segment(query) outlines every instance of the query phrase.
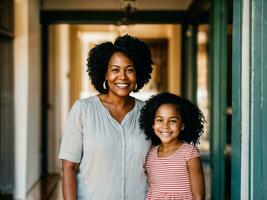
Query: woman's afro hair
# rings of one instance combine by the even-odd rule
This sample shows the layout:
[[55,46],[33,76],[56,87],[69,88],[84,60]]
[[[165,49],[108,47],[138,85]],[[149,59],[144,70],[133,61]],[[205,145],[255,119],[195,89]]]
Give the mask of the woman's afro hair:
[[154,123],[155,114],[158,108],[163,104],[170,104],[175,105],[178,113],[180,113],[184,126],[184,130],[181,130],[179,137],[179,140],[187,143],[195,145],[198,141],[199,137],[203,134],[204,130],[204,126],[205,120],[203,114],[197,106],[188,100],[182,97],[166,92],[165,93],[161,93],[151,97],[146,103],[144,107],[141,110],[139,121],[141,129],[143,129],[148,140],[151,140],[153,146],[159,145],[161,142],[159,138],[156,135],[152,127]]
[[98,92],[103,93],[108,93],[103,87],[103,82],[105,81],[105,77],[107,70],[109,61],[111,56],[116,52],[121,52],[125,54],[134,64],[136,72],[137,84],[137,88],[135,92],[142,88],[148,82],[151,77],[152,67],[153,62],[152,61],[151,52],[147,44],[135,37],[125,34],[127,35],[117,37],[114,43],[110,42],[105,42],[97,45],[89,51],[89,55],[87,61],[87,71],[92,83]]

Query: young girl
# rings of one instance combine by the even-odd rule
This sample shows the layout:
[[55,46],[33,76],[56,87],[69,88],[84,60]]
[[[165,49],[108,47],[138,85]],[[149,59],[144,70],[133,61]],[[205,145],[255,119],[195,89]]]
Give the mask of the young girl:
[[177,200],[184,199],[188,200],[193,199],[205,199],[205,191],[203,171],[198,151],[194,145],[197,143],[200,136],[203,132],[203,125],[205,121],[203,114],[198,108],[198,107],[186,99],[169,93],[161,93],[149,99],[144,107],[142,108],[139,122],[147,137],[152,143],[152,147],[148,153],[145,166],[148,177],[148,189],[146,197],[146,200]]

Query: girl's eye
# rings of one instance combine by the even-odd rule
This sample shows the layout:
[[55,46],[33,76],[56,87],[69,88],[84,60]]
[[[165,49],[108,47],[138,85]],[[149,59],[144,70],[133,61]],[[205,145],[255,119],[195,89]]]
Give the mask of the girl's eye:
[[177,122],[177,120],[170,120],[170,124],[176,124]]
[[155,121],[159,123],[163,121],[162,119],[156,119]]

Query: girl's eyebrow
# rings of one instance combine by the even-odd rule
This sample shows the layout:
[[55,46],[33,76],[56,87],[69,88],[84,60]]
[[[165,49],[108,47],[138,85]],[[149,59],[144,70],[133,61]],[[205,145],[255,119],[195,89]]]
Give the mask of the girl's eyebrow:
[[162,118],[162,116],[158,116],[156,114],[154,118]]
[[[113,67],[121,67],[121,66],[114,64],[109,66]],[[127,68],[130,67],[134,67],[134,65],[132,64],[130,64],[126,66]]]
[[[179,117],[177,116],[172,116],[168,118],[175,118],[179,119]],[[155,115],[155,119],[156,117],[163,118],[163,116],[157,115]]]

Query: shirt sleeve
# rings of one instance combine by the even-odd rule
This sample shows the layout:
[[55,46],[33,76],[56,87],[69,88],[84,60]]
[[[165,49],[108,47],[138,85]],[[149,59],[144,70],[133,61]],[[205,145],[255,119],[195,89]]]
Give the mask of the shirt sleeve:
[[188,144],[186,148],[185,155],[185,157],[186,161],[187,161],[191,159],[196,157],[200,157],[199,153],[197,149],[194,145],[190,144]]
[[74,105],[72,107],[68,115],[65,126],[61,143],[59,158],[62,159],[68,160],[76,163],[80,163],[83,151],[83,111],[81,103],[81,101],[76,101]]

